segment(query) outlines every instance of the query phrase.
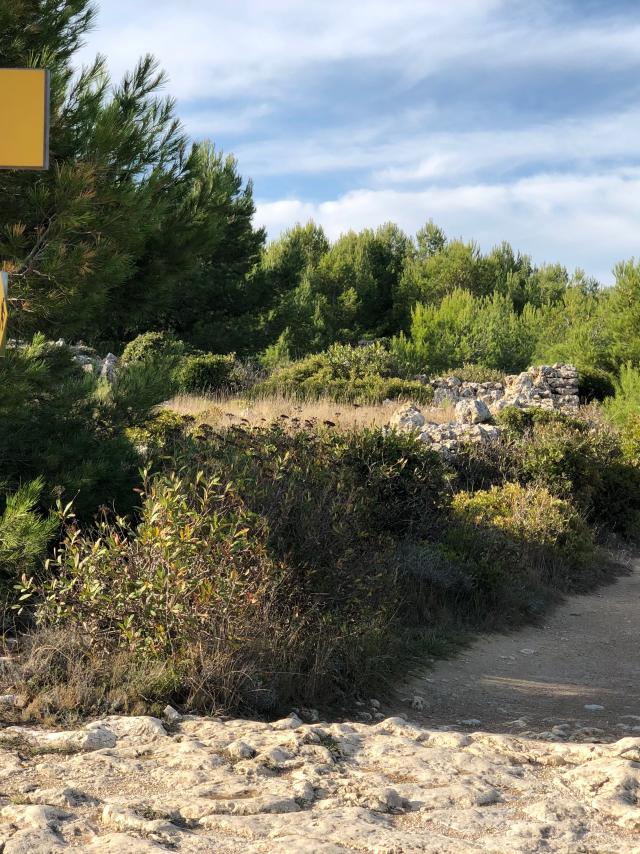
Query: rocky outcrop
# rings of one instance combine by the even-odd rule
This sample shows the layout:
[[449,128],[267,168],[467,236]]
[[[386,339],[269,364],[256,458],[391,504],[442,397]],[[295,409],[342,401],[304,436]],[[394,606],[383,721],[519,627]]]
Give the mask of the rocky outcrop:
[[437,406],[448,404],[455,405],[461,400],[474,399],[480,400],[490,408],[504,396],[505,387],[503,383],[497,382],[476,383],[472,382],[465,382],[454,376],[436,378],[429,383],[434,390],[433,404]]
[[464,721],[467,731],[420,728],[397,716],[374,723],[303,723],[296,715],[271,723],[174,715],[169,723],[148,717],[107,717],[73,733],[53,733],[11,726],[0,734],[0,846],[5,854],[42,854],[65,850],[119,854],[168,851],[231,854],[391,852],[438,854],[611,852],[637,854],[640,844],[640,738],[629,737],[611,744],[549,741],[472,730],[478,721]]
[[455,420],[445,423],[429,423],[417,405],[412,403],[405,404],[396,411],[389,421],[389,427],[417,433],[421,440],[446,457],[453,455],[466,443],[493,444],[500,440],[501,428],[490,423],[494,414],[507,407],[547,409],[573,415],[579,409],[578,384],[579,380],[576,368],[570,365],[556,365],[534,367],[518,375],[506,377],[504,384],[495,382],[485,383],[464,382],[453,376],[430,381],[434,391],[433,403],[438,406],[453,405],[455,409]]
[[[118,363],[118,359],[113,353],[108,353],[104,358],[100,357],[96,350],[81,343],[76,345],[67,345],[72,354],[74,360],[82,367],[85,372],[92,373],[111,382],[115,379]],[[65,342],[62,338],[55,343],[59,346],[65,346]]]
[[391,417],[389,424],[394,428],[407,431],[411,431],[420,430],[425,424],[426,419],[418,407],[414,404],[410,403],[402,406],[397,409]]
[[494,411],[509,406],[513,406],[524,409],[534,407],[571,414],[579,409],[579,378],[577,369],[570,365],[556,364],[552,366],[531,367],[527,372],[507,378],[503,397],[496,402]]
[[446,424],[426,424],[419,434],[422,441],[430,445],[432,449],[446,457],[453,455],[466,443],[487,445],[494,444],[501,438],[501,428],[488,424],[472,424],[448,423]]
[[479,399],[462,399],[456,404],[455,411],[457,421],[464,424],[478,424],[485,423],[491,420],[491,414],[489,408],[483,400]]
[[483,402],[493,413],[507,406],[522,408],[535,407],[569,413],[577,411],[579,404],[579,375],[575,366],[557,363],[551,366],[544,365],[530,368],[521,374],[506,377],[504,383],[496,382],[477,383],[473,382],[465,382],[454,376],[433,379],[430,383],[434,390],[434,405],[450,404],[455,405],[461,402],[474,399]]

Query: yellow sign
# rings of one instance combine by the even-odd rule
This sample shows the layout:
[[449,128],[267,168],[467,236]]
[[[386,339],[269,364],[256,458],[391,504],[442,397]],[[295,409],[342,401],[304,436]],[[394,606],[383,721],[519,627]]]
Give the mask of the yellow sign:
[[48,169],[49,151],[49,72],[41,69],[6,69],[0,69],[0,169],[20,169],[43,170]]
[[8,274],[4,272],[0,272],[0,355],[2,355],[5,347],[6,335],[8,320]]

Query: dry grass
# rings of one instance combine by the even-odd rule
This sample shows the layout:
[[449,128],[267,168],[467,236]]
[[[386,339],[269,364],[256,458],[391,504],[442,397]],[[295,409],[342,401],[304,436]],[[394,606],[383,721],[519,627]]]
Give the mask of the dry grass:
[[[192,416],[199,423],[224,428],[232,425],[265,426],[276,421],[290,424],[293,428],[323,424],[345,430],[384,426],[400,403],[396,401],[386,404],[362,405],[338,403],[328,398],[305,402],[281,394],[251,400],[241,397],[231,397],[192,395],[179,395],[166,402],[163,407],[182,415]],[[454,407],[432,407],[425,405],[420,407],[427,421],[433,423],[444,423],[454,420]]]

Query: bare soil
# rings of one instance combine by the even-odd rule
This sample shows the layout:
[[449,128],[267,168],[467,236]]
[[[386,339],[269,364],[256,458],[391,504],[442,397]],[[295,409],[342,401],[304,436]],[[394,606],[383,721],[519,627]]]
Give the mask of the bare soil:
[[[640,734],[640,558],[631,561],[631,572],[593,593],[569,598],[538,626],[525,628],[511,634],[482,636],[454,660],[435,662],[432,671],[410,680],[400,692],[398,709],[425,726],[459,723],[463,721],[480,721],[482,730],[495,732],[544,731],[566,722],[573,728],[594,727],[604,730],[600,737],[607,740]],[[466,726],[480,728],[479,723]]]

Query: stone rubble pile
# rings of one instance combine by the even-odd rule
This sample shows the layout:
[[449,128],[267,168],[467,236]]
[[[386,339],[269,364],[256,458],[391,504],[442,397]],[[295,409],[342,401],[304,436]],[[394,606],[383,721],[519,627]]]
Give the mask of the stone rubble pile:
[[[81,343],[76,345],[67,345],[72,354],[74,360],[82,367],[85,372],[92,373],[111,382],[114,380],[118,364],[118,359],[113,353],[108,353],[104,358],[100,357],[96,350]],[[55,342],[57,346],[65,346],[66,343],[62,338]]]
[[485,422],[491,420],[491,415],[485,404],[479,400],[464,399],[456,404],[456,414],[460,421],[445,423],[427,423],[425,417],[415,404],[404,404],[392,415],[388,427],[408,432],[416,432],[421,440],[443,456],[448,457],[456,453],[461,445],[469,443],[482,444],[493,444],[499,440],[502,428]]
[[576,412],[579,406],[579,375],[575,366],[557,363],[551,366],[544,365],[530,368],[520,374],[506,377],[504,383],[496,382],[477,383],[473,382],[465,382],[454,376],[433,379],[430,383],[434,390],[434,405],[452,404],[471,399],[480,400],[493,412],[509,406],[521,408],[536,407],[568,413]]
[[447,423],[428,423],[420,408],[412,403],[402,405],[391,417],[388,427],[418,433],[421,440],[446,457],[455,454],[464,443],[493,444],[500,440],[501,428],[490,423],[494,414],[507,407],[514,407],[522,409],[537,408],[574,415],[579,409],[578,385],[579,379],[576,367],[569,365],[556,364],[552,366],[533,367],[521,374],[507,377],[504,384],[493,382],[482,383],[464,382],[453,376],[430,381],[434,391],[433,405],[440,406],[447,404],[455,406],[455,420]]
[[64,850],[101,854],[174,851],[183,854],[273,854],[347,854],[356,850],[370,854],[566,854],[570,852],[632,854],[640,852],[640,738],[628,737],[610,744],[545,741],[520,736],[415,726],[400,715],[375,723],[303,723],[295,714],[273,723],[186,716],[173,711],[164,721],[151,717],[106,717],[75,731],[54,732],[24,727],[7,727],[0,732],[0,848],[4,854],[52,854]]

